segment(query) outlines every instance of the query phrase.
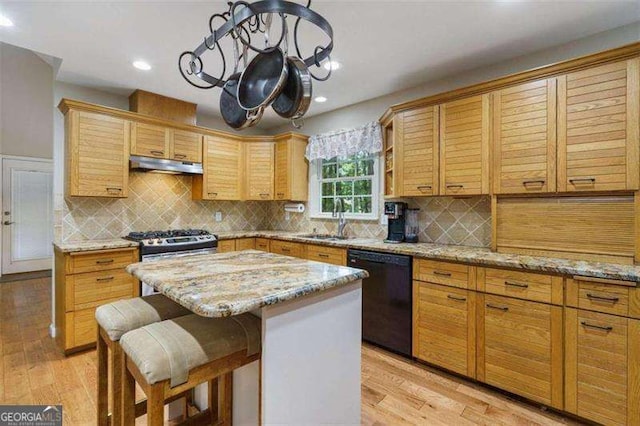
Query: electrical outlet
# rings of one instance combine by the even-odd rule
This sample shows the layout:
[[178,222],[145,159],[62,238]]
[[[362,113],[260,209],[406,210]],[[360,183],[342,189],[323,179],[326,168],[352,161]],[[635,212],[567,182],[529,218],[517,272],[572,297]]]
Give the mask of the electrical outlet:
[[290,221],[291,216],[290,213],[291,212],[286,211],[285,214],[285,221]]
[[217,222],[221,222],[222,220],[222,212],[218,212],[220,211],[216,212],[215,213],[215,221]]
[[383,214],[380,219],[380,224],[383,225],[388,225],[388,216]]

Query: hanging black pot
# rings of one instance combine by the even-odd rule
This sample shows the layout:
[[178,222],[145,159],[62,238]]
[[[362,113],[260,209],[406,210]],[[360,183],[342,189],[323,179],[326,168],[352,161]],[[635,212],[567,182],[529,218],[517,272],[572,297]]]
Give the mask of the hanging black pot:
[[226,124],[237,130],[241,130],[252,126],[260,120],[264,109],[260,108],[256,111],[247,111],[240,106],[237,99],[238,81],[240,77],[241,73],[236,73],[229,77],[223,88],[220,98],[220,106],[221,114]]
[[288,73],[287,62],[283,51],[279,47],[274,47],[263,53],[258,53],[251,61],[240,77],[238,84],[238,102],[242,108],[249,111],[267,107],[279,95],[283,88],[287,79]]
[[287,58],[288,75],[286,83],[283,89],[272,105],[273,108],[278,115],[284,118],[295,120],[303,116],[308,110],[311,103],[312,93],[312,85],[311,76],[307,66],[300,58],[291,56]]

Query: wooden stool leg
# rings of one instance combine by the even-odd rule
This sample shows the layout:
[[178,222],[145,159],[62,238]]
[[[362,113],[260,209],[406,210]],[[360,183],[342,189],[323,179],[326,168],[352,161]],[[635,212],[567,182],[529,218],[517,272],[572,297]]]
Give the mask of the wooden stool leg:
[[97,422],[98,426],[108,426],[108,402],[109,398],[108,385],[108,347],[106,341],[102,338],[99,327],[97,338],[97,361],[98,365],[97,382]]
[[147,426],[163,426],[164,422],[164,405],[165,400],[164,395],[164,382],[158,383],[148,387],[147,404]]
[[113,342],[111,346],[111,361],[110,370],[112,386],[111,393],[113,399],[112,406],[112,411],[111,426],[118,426],[122,424],[122,409],[123,399],[122,395],[125,364],[125,356],[123,350],[118,342]]
[[218,378],[208,381],[208,403],[210,412],[211,420],[211,424],[220,424],[220,412],[218,404],[219,392],[219,387]]
[[135,411],[135,404],[136,406],[135,395],[136,383],[134,377],[125,365],[123,373],[122,394],[122,425],[134,425],[136,416]]
[[219,378],[219,414],[220,424],[226,426],[232,426],[232,415],[233,393],[233,372],[229,372]]

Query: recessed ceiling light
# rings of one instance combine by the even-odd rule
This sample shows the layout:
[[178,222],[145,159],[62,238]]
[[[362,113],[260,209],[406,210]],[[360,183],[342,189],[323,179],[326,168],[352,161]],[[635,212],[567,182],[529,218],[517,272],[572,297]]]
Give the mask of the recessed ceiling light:
[[338,62],[336,61],[329,61],[324,64],[324,68],[327,70],[331,70],[334,71],[340,69],[342,65]]
[[0,26],[5,27],[12,27],[14,24],[10,19],[3,15],[0,15]]
[[323,103],[327,101],[327,98],[323,96],[319,96],[315,98],[315,101],[319,103]]
[[138,69],[142,70],[147,71],[151,69],[151,65],[146,62],[141,60],[138,60],[133,62],[133,66]]

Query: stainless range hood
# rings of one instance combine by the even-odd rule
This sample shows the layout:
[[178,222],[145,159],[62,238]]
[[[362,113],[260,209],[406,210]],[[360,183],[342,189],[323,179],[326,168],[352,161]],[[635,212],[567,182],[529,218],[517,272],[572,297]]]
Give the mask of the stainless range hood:
[[176,174],[199,174],[203,174],[203,170],[202,163],[197,163],[182,161],[155,158],[139,156],[130,156],[130,170],[147,171],[155,171]]

